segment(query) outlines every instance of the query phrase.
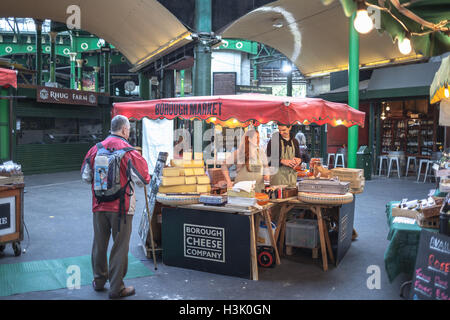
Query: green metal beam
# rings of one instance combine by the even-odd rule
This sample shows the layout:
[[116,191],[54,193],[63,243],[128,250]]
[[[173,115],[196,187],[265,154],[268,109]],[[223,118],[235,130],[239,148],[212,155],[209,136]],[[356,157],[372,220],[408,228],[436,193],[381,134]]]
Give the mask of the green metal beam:
[[150,88],[149,79],[143,74],[145,73],[140,72],[138,76],[139,76],[139,89],[140,97],[144,100],[149,100],[150,98]]
[[[351,18],[349,25],[349,82],[348,103],[351,108],[359,109],[359,36],[353,25],[356,14],[355,12]],[[356,154],[358,147],[358,126],[354,126],[348,128],[348,151],[347,164],[349,168],[356,168]]]

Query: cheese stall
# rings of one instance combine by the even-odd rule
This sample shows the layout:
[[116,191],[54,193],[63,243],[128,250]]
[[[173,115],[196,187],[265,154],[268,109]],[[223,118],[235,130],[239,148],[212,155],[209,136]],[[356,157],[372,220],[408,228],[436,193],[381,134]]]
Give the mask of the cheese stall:
[[[258,280],[258,267],[273,267],[281,263],[280,257],[283,253],[290,254],[293,247],[312,248],[313,258],[317,258],[320,249],[323,270],[328,271],[328,260],[337,265],[349,248],[352,238],[355,195],[364,190],[364,175],[361,169],[338,168],[330,170],[322,165],[321,159],[313,158],[309,163],[295,164],[297,181],[295,185],[272,185],[265,175],[262,191],[255,188],[255,181],[235,181],[227,184],[222,167],[225,163],[223,158],[218,157],[217,146],[218,137],[214,135],[202,139],[213,141],[211,150],[203,152],[187,147],[181,153],[170,150],[160,150],[157,162],[148,164],[154,170],[147,195],[148,204],[142,215],[141,226],[147,226],[154,221],[153,210],[155,205],[161,207],[162,262],[167,265]],[[295,124],[342,125],[349,127],[356,125],[363,126],[365,114],[344,104],[313,98],[280,97],[257,94],[188,97],[119,103],[114,104],[112,115],[123,115],[132,120],[202,120],[214,127],[234,128],[250,130],[272,121],[290,126]],[[143,130],[146,139],[157,139],[163,135],[156,130]],[[153,236],[144,232],[141,238],[145,247],[150,241],[154,247]],[[177,148],[177,137],[165,135],[172,148]]]

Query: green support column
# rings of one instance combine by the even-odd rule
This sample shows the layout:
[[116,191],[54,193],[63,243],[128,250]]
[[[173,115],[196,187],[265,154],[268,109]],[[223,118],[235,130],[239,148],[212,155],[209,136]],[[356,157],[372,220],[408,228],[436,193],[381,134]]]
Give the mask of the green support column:
[[[204,44],[200,41],[196,45],[194,49],[193,85],[193,92],[194,96],[207,96],[211,95],[211,48],[208,44]],[[211,0],[195,0],[195,19],[194,24],[197,32],[205,32],[210,33],[212,28],[212,5]],[[204,146],[203,139],[203,133],[206,127],[205,123],[202,121],[194,121],[194,147],[193,145],[194,152],[202,152]]]
[[253,82],[255,82],[251,85],[258,85],[258,70],[257,63],[256,59],[254,59],[252,60],[253,68]]
[[58,33],[54,31],[49,32],[51,44],[50,57],[50,82],[56,82],[56,37]]
[[35,21],[36,31],[36,79],[36,83],[39,87],[42,83],[42,25],[43,21],[41,20],[36,19]]
[[[348,102],[349,106],[359,110],[359,36],[353,25],[356,13],[354,13],[349,24],[349,66],[348,73],[349,83]],[[348,151],[347,164],[349,168],[356,168],[356,154],[358,147],[358,126],[354,125],[348,129]]]
[[180,96],[183,97],[184,97],[184,84],[185,70],[180,70]]
[[[110,83],[110,53],[111,52],[108,51],[104,52],[104,92],[110,94],[111,94]],[[109,49],[109,44],[108,47]]]
[[141,99],[145,100],[149,100],[150,98],[150,87],[149,80],[141,71],[139,74],[139,91]]
[[[0,161],[10,160],[10,138],[9,117],[9,99],[0,99]],[[0,97],[8,96],[8,90],[4,88],[0,87]]]

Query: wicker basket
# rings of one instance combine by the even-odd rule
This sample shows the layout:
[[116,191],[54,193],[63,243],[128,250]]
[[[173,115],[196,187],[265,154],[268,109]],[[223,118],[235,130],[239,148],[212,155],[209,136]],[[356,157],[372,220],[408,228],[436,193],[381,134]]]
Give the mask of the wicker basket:
[[321,204],[336,205],[340,205],[350,203],[353,201],[353,193],[347,193],[342,195],[338,194],[315,193],[303,192],[298,192],[298,200],[308,203]]
[[157,193],[156,200],[157,201],[162,204],[170,206],[178,206],[182,205],[195,204],[199,203],[200,195],[196,194],[197,195],[168,195],[161,193]]

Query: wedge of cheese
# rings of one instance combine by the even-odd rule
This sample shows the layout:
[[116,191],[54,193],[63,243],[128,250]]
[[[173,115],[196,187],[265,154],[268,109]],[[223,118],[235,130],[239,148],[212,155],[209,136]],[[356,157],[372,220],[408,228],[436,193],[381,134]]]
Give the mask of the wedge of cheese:
[[161,185],[164,186],[169,186],[184,185],[185,183],[185,177],[181,176],[177,177],[167,177],[163,176],[161,181]]
[[201,185],[206,184],[210,184],[210,180],[208,176],[206,175],[202,175],[204,176],[199,176],[195,177],[197,178],[197,184]]
[[176,177],[184,175],[184,170],[179,168],[171,167],[166,167],[168,168],[163,168],[163,172],[162,172],[164,177]]
[[205,171],[204,168],[193,168],[194,175],[198,176],[202,176],[205,175]]
[[195,176],[188,176],[186,177],[185,178],[185,184],[188,185],[197,184],[197,177]]
[[196,185],[197,189],[195,190],[199,193],[209,193],[211,191],[211,187],[208,183],[207,185]]
[[185,168],[187,169],[182,169],[185,176],[195,176],[194,168]]
[[160,186],[158,192],[163,193],[189,193],[189,192],[193,193],[197,192],[197,185],[193,184],[195,185],[188,185],[168,186]]
[[171,165],[172,167],[191,168],[203,168],[204,164],[202,160],[192,160],[176,159],[172,159],[171,161]]

